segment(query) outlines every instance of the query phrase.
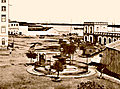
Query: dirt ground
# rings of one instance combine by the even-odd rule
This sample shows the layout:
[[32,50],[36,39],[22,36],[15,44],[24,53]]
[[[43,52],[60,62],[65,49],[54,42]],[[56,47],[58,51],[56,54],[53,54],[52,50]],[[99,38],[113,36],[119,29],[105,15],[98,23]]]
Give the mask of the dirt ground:
[[[73,78],[64,78],[63,81],[59,82],[55,82],[51,81],[51,78],[43,76],[38,76],[30,74],[26,71],[27,67],[24,64],[28,62],[30,62],[29,61],[25,54],[29,48],[30,46],[30,44],[28,43],[35,42],[40,42],[40,39],[36,38],[14,38],[15,43],[15,47],[16,47],[14,51],[13,51],[11,55],[7,56],[0,56],[0,89],[77,89],[77,85],[81,83],[79,82],[83,82],[88,81],[88,80],[97,82],[99,84],[103,85],[109,89],[120,89],[120,85],[116,83],[114,83],[108,80],[102,79],[97,78],[97,75],[92,76],[88,77],[75,79]],[[12,41],[10,38],[9,41]]]

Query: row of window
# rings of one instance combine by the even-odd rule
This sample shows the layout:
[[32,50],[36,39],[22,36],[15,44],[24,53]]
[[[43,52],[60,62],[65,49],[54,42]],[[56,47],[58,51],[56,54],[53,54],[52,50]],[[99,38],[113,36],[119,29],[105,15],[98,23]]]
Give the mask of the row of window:
[[96,27],[96,31],[99,31],[99,29],[104,30],[105,30],[106,27],[104,27],[101,29],[100,27]]
[[12,32],[8,31],[8,35],[22,35],[22,32],[16,32],[10,31]]
[[8,26],[18,26],[18,24],[11,24]]
[[[1,22],[6,22],[6,15],[1,15]],[[6,6],[1,6],[1,11],[6,11]],[[1,3],[6,3],[6,0],[1,0]]]
[[92,32],[93,34],[93,27],[90,27],[88,30],[88,27],[85,27],[84,31],[85,33],[89,33],[89,29],[91,34]]
[[[88,27],[86,26],[84,30],[85,33],[89,33],[89,29],[91,34],[92,32],[93,34],[93,27]],[[99,31],[99,27],[96,27],[96,31]],[[102,28],[105,29],[105,27]]]
[[6,3],[6,0],[1,0],[1,3]]
[[[93,39],[90,35],[90,41],[92,44],[93,40]],[[88,41],[87,36],[85,36],[85,41]]]
[[[6,15],[1,15],[1,22],[6,22]],[[1,33],[5,33],[6,32],[6,28],[7,27],[3,26],[1,28]],[[1,11],[6,11],[6,6],[2,6],[1,9]],[[5,45],[5,38],[2,38],[2,45]],[[6,3],[6,0],[1,0],[1,3]]]
[[[104,45],[106,45],[107,39],[105,37],[104,40]],[[102,39],[100,37],[99,40],[99,44],[101,44]],[[112,42],[111,38],[108,39],[108,40],[110,44]],[[114,42],[118,39],[114,39],[113,42]]]
[[[98,41],[100,45],[101,43],[102,45],[102,38],[100,37]],[[104,45],[106,45],[107,39],[108,38],[104,38],[103,41],[104,41]],[[108,42],[111,43],[112,41],[111,37],[110,39],[109,37]],[[87,36],[85,36],[85,41],[88,41]],[[90,42],[94,41],[93,40],[91,36],[90,38]],[[118,39],[116,39],[114,37],[113,42],[114,42]]]

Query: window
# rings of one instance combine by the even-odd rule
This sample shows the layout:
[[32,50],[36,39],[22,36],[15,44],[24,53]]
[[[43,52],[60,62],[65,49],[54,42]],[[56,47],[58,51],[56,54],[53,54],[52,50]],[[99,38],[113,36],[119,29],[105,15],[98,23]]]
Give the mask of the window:
[[2,45],[5,45],[5,38],[2,38]]
[[92,27],[90,27],[90,33],[92,33]]
[[8,31],[8,35],[10,35],[10,31]]
[[3,26],[1,28],[1,33],[6,33],[6,28],[7,27]]
[[96,31],[99,31],[99,27],[97,27]]
[[109,37],[109,43],[111,43],[111,39]]
[[104,45],[106,45],[106,38],[104,38]]
[[18,26],[18,24],[15,25]]
[[90,41],[92,44],[92,37],[90,37]]
[[85,41],[87,41],[87,36],[85,36]]
[[114,43],[116,40],[117,39],[114,39]]
[[101,38],[99,38],[99,44],[101,44]]
[[13,26],[13,24],[10,25]]
[[19,35],[22,35],[22,32],[19,32]]
[[13,35],[13,32],[11,32],[11,35]]
[[1,22],[6,22],[6,15],[1,15]]
[[85,31],[83,32],[87,33],[87,27],[85,27]]
[[2,6],[2,11],[6,11],[6,6]]
[[2,0],[2,3],[6,3],[6,0]]

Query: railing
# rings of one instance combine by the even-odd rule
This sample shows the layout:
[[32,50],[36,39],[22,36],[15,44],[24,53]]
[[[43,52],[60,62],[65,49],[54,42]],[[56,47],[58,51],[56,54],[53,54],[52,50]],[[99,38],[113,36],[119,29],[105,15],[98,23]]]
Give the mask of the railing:
[[115,36],[119,37],[120,35],[120,33],[116,33],[104,32],[97,32],[93,33],[96,35],[100,35],[104,36],[102,35],[107,36]]

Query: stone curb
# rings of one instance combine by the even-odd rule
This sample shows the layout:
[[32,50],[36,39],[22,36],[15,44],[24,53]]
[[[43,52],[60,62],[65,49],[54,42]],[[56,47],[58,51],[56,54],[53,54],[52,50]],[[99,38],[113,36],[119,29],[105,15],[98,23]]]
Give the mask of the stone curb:
[[28,73],[40,76],[44,76],[46,74],[35,71],[33,66],[30,67],[26,69],[28,70],[26,70]]
[[[58,77],[65,78],[78,78],[91,76],[97,73],[94,69],[90,68],[88,70],[90,71],[85,74],[83,74],[76,76],[72,76],[74,75],[70,76],[61,75]],[[46,75],[43,73],[42,73],[35,71],[33,66],[32,66],[28,68],[27,67],[27,71],[28,73],[36,75],[41,76],[53,77],[57,77],[57,75]]]

